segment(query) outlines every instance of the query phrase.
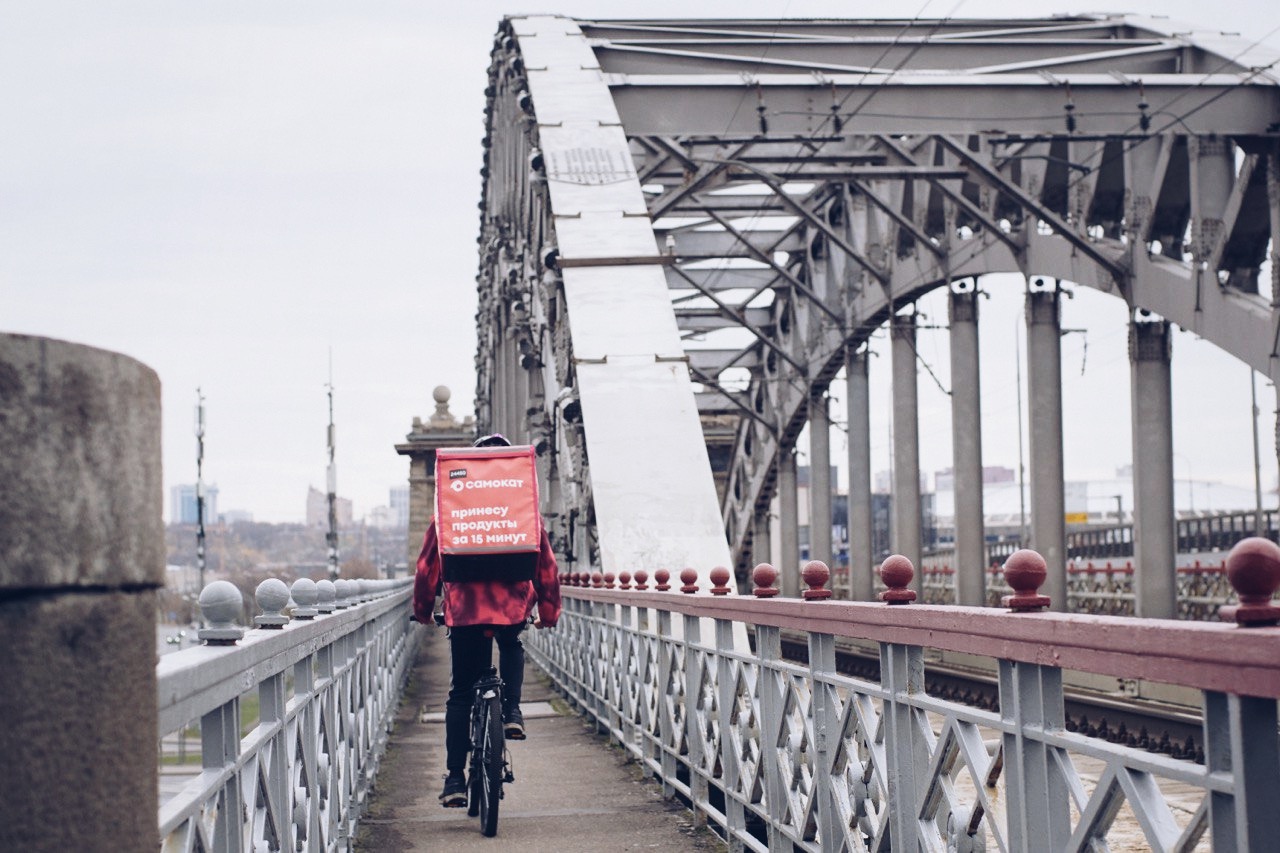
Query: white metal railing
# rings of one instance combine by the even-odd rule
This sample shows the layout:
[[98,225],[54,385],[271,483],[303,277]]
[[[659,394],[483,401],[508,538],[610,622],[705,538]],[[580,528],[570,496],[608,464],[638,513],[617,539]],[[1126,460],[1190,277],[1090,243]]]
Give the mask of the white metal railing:
[[[200,632],[206,645],[166,655],[157,663],[160,738],[200,721],[202,763],[199,774],[159,809],[160,836],[165,853],[201,851],[346,851],[379,763],[412,652],[407,605],[412,579],[387,581],[297,581],[290,590],[278,579],[260,584],[256,598],[265,615],[257,617],[258,628],[247,632],[231,623],[241,608],[241,593],[226,581],[212,583],[201,593],[201,608],[210,626]],[[256,688],[259,704],[258,723],[245,734],[241,734],[241,697]],[[292,593],[292,618],[282,615]]]
[[[1280,627],[1242,627],[1246,622],[1275,624],[1280,612],[1268,599],[1280,581],[1280,550],[1271,543],[1261,559],[1246,553],[1240,577],[1253,572],[1234,625],[913,604],[909,606],[821,600],[826,566],[810,563],[805,572],[809,600],[768,598],[777,571],[756,567],[757,598],[568,586],[560,628],[529,638],[530,651],[566,696],[660,780],[666,793],[686,797],[699,822],[712,822],[734,850],[992,850],[1012,851],[1130,849],[1189,851],[1210,843],[1215,850],[1270,850],[1280,836],[1280,748],[1277,737],[1277,699],[1280,695]],[[1062,668],[1182,685],[1203,691],[1205,762],[1185,761],[1068,732],[1063,725]],[[983,657],[998,671],[999,712],[986,711],[930,696],[924,685],[924,659],[929,648]],[[1040,555],[1025,551],[1005,564],[1013,610],[1042,606],[1036,591],[1044,576]],[[837,673],[834,640],[839,637],[873,641],[880,648],[879,682]],[[808,665],[782,659],[781,631],[803,631],[808,637]],[[754,626],[752,649],[732,642],[735,622]],[[907,581],[885,572],[890,592],[908,598]],[[1039,581],[1023,570],[1029,558],[1039,561]],[[723,589],[730,573],[717,568],[711,581]]]

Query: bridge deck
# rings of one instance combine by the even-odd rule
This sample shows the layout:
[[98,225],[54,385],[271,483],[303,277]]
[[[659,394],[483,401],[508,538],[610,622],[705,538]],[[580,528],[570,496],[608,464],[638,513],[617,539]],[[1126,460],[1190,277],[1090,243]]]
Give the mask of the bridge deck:
[[[723,846],[707,830],[694,830],[690,813],[681,804],[664,801],[658,784],[642,780],[638,767],[612,748],[583,720],[555,702],[562,713],[544,713],[555,696],[540,670],[528,663],[523,696],[529,739],[510,744],[517,782],[505,787],[497,838],[507,838],[529,851],[718,850]],[[448,646],[442,629],[421,629],[422,645],[407,686],[369,808],[361,821],[355,849],[364,851],[493,850],[494,840],[481,836],[477,819],[467,817],[464,809],[444,809],[436,802],[444,770],[444,706],[449,680]]]

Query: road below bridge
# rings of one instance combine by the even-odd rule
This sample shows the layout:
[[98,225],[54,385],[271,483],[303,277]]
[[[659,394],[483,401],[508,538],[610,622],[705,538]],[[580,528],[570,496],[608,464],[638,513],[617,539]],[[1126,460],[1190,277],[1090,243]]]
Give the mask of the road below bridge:
[[[500,812],[498,837],[529,851],[688,851],[725,849],[711,832],[693,827],[692,815],[681,802],[663,800],[659,784],[643,779],[638,764],[629,761],[623,751],[610,748],[593,726],[565,708],[539,669],[528,663],[522,703],[530,738],[510,744],[516,782],[506,786]],[[356,851],[438,851],[493,850],[495,840],[482,837],[477,819],[466,817],[466,809],[443,809],[437,800],[444,770],[444,707],[449,681],[448,643],[441,628],[420,629],[422,646],[405,690],[368,811],[359,823]]]

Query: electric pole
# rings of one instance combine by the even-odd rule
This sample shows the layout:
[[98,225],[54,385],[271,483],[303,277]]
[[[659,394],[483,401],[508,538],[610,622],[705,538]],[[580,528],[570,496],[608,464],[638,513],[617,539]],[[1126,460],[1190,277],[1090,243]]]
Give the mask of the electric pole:
[[326,538],[328,548],[329,580],[336,580],[340,573],[338,558],[338,533],[336,504],[335,428],[334,424],[333,405],[332,363],[330,358],[330,378],[327,384],[329,409],[329,421],[327,434],[329,461],[327,471],[327,491],[329,528]]

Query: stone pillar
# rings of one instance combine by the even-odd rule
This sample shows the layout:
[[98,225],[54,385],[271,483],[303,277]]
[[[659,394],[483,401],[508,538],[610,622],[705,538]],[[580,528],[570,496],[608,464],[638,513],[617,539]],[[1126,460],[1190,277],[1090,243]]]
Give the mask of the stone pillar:
[[0,333],[0,585],[0,810],[0,849],[28,851],[110,850],[151,851],[158,849],[158,735],[154,591],[164,583],[165,546],[162,511],[160,382],[152,370],[126,356],[61,341]]
[[780,551],[777,568],[780,576],[780,593],[786,597],[798,597],[800,593],[799,564],[800,555],[796,463],[793,449],[784,447],[779,453],[777,483],[780,527],[779,534]]
[[812,395],[809,404],[810,483],[809,498],[810,558],[832,566],[832,487],[830,471],[830,419],[825,391]]
[[439,385],[432,391],[436,410],[425,424],[421,418],[414,417],[412,430],[406,437],[406,443],[394,446],[398,454],[408,456],[410,460],[409,487],[409,521],[406,545],[408,571],[412,574],[425,532],[434,515],[435,479],[435,451],[440,448],[471,446],[476,437],[473,416],[468,416],[460,421],[451,413],[448,405],[451,397],[450,389]]
[[1175,523],[1171,385],[1171,340],[1169,322],[1131,322],[1129,340],[1132,419],[1135,569],[1134,578],[1135,612],[1136,616],[1169,619],[1176,618],[1176,534]]
[[[908,558],[914,566],[921,567],[921,503],[918,428],[917,369],[915,347],[916,319],[914,315],[892,315],[890,323],[893,401],[893,494],[892,551]],[[910,586],[922,597],[922,572],[917,570]]]
[[1031,547],[1046,560],[1048,575],[1040,593],[1050,596],[1052,610],[1065,611],[1067,607],[1067,590],[1061,372],[1059,295],[1056,289],[1028,291],[1026,307],[1029,407],[1028,415],[1031,494]]
[[983,492],[983,474],[978,329],[978,295],[975,287],[950,293],[950,335],[953,454],[956,604],[980,607],[985,604],[986,555]]
[[850,583],[850,597],[855,600],[871,601],[874,597],[872,536],[873,532],[870,441],[870,411],[868,369],[869,354],[865,351],[857,352],[851,346],[846,352],[845,366],[847,390],[848,448],[848,504]]

